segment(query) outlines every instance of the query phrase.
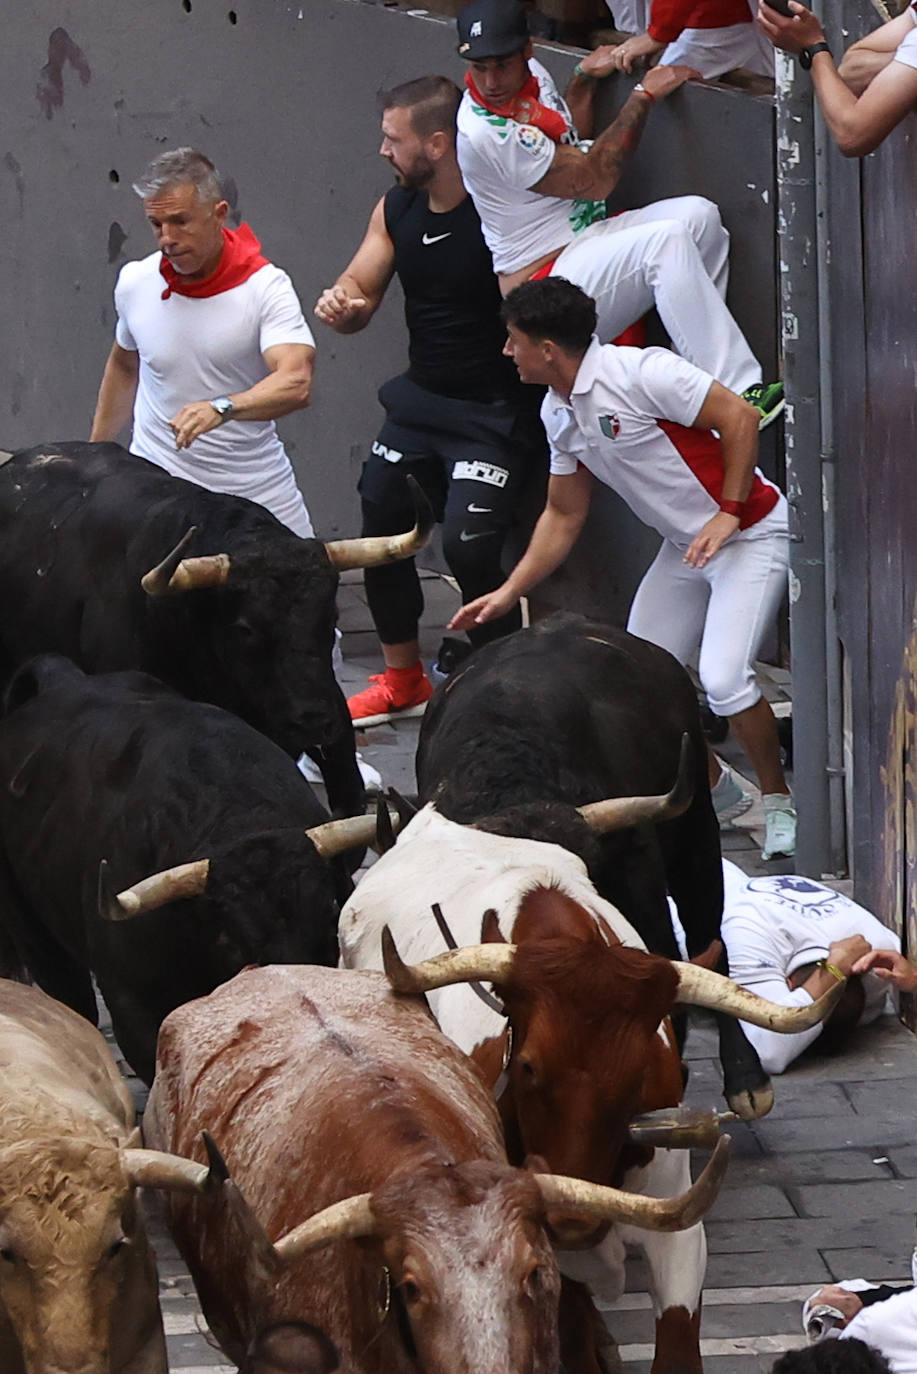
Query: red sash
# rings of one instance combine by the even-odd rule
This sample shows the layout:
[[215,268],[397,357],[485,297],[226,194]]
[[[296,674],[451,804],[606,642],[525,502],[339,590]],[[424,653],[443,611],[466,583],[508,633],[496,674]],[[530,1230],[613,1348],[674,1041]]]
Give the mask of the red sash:
[[223,229],[223,249],[218,267],[210,276],[202,280],[187,281],[163,255],[160,259],[159,270],[166,283],[161,299],[167,300],[172,293],[198,298],[209,297],[239,286],[269,261],[261,253],[261,245],[249,226],[243,222],[237,230]]

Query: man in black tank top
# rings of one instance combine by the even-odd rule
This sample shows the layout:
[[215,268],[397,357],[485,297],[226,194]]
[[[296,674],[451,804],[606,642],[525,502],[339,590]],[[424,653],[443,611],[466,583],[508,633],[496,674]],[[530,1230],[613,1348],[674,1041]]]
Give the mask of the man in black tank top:
[[[382,154],[391,162],[398,182],[375,207],[364,240],[348,267],[316,303],[315,315],[340,333],[354,333],[368,325],[395,273],[403,286],[409,339],[409,370],[385,383],[378,394],[387,415],[360,479],[364,536],[396,533],[409,527],[414,517],[405,474],[416,476],[443,525],[443,552],[466,601],[495,589],[504,579],[500,556],[527,475],[546,471],[545,439],[538,414],[539,397],[520,384],[513,364],[501,354],[506,334],[499,315],[501,297],[474,205],[463,185],[455,156],[455,117],[460,90],[445,77],[427,77],[396,88],[383,99]],[[363,722],[421,712],[433,689],[420,661],[417,631],[424,600],[413,560],[364,570],[367,598],[383,650],[386,670],[348,702],[353,720]],[[519,627],[519,610],[468,633],[473,643],[484,642]]]

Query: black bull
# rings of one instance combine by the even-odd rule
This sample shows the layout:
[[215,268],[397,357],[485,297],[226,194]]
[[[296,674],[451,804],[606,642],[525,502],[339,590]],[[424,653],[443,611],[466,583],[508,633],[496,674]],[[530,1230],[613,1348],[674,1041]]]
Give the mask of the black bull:
[[[671,892],[686,934],[689,958],[704,952],[719,936],[723,899],[719,828],[710,798],[705,746],[694,689],[686,672],[668,652],[618,629],[569,613],[557,613],[533,627],[479,649],[436,693],[424,717],[416,762],[420,800],[433,802],[451,820],[466,824],[485,822],[487,830],[558,842],[583,854],[596,888],[633,923],[652,952],[678,959],[666,894]],[[693,801],[682,817],[662,823],[593,838],[571,808],[607,797],[665,794],[676,779],[681,737],[687,731],[693,745],[695,782]],[[770,1083],[736,1019],[717,1017],[725,1088],[730,1104],[743,1115],[761,1115],[771,1104]],[[570,815],[549,806],[544,803],[569,803]],[[724,955],[718,971],[727,972]]]
[[[294,757],[307,750],[320,765],[332,808],[350,815],[362,809],[364,794],[355,760],[352,724],[331,666],[339,566],[343,547],[297,537],[264,508],[242,498],[213,492],[178,478],[113,444],[72,443],[41,445],[0,462],[0,671],[6,676],[28,657],[46,651],[65,654],[91,673],[137,668],[151,673],[189,698],[211,702],[241,717]],[[188,591],[169,577],[184,557],[204,574]],[[140,581],[175,550],[158,590],[143,589]],[[355,540],[347,548],[358,563]]]
[[[280,749],[237,718],[207,704],[190,702],[138,671],[90,677],[59,656],[42,656],[16,672],[7,690],[8,713],[0,723],[0,949],[17,957],[18,968],[0,969],[5,974],[27,969],[44,990],[95,1022],[98,1014],[89,971],[94,972],[112,1016],[116,1037],[129,1063],[149,1082],[153,1073],[158,1024],[173,1007],[208,993],[250,963],[336,964],[338,903],[351,889],[346,871],[322,858],[304,832],[329,819],[295,765]],[[128,920],[105,920],[99,909],[100,861],[110,861],[110,889],[114,894],[173,865],[210,860],[203,892],[157,905]]]

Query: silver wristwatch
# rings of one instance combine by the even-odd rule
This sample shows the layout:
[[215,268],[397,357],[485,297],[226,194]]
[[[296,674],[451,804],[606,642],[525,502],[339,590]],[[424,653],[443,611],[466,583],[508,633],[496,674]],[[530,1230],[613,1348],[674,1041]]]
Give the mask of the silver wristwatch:
[[227,395],[211,399],[210,404],[220,417],[221,424],[232,417],[234,407],[231,399]]

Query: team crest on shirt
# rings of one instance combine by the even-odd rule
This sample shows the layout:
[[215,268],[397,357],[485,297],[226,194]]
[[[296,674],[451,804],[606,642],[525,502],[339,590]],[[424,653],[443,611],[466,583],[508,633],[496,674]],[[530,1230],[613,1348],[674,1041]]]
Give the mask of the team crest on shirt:
[[617,438],[620,432],[621,425],[619,417],[615,413],[599,416],[599,422],[601,431],[606,438],[613,440]]
[[515,127],[515,140],[526,152],[533,153],[540,150],[545,141],[545,135],[539,130],[533,126],[520,124]]

